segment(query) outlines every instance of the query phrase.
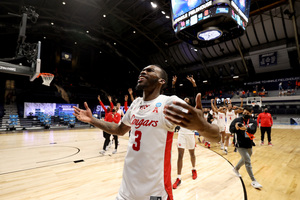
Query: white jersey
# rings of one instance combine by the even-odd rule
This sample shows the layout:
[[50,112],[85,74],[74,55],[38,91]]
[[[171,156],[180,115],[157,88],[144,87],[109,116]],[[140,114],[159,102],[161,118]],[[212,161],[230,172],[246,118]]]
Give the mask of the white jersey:
[[225,131],[226,133],[230,133],[230,125],[232,121],[236,118],[236,115],[234,110],[228,111],[227,109],[226,116],[226,124]]
[[212,112],[213,120],[212,124],[213,124],[217,125],[218,123],[218,114],[216,112]]
[[229,127],[231,123],[236,117],[236,115],[234,110],[228,111],[227,109],[226,116],[226,125],[228,126],[229,124]]
[[219,112],[218,113],[218,119],[217,117],[218,121],[218,125],[221,126],[225,126],[226,122],[225,119],[226,121],[225,116],[226,118],[225,113]]
[[206,122],[207,122],[208,114],[209,113],[204,113],[204,117]]
[[117,113],[119,113],[122,118],[124,115],[124,114],[123,110],[119,109],[118,109]]
[[141,97],[134,100],[122,120],[124,124],[131,127],[131,132],[128,144],[127,154],[124,162],[123,177],[117,200],[141,200],[160,199],[164,200],[169,199],[173,200],[171,178],[171,155],[173,136],[175,125],[164,118],[163,110],[165,105],[171,105],[173,101],[185,102],[176,96],[171,96],[159,95],[156,99],[149,101],[144,101]]
[[[124,114],[123,110],[120,109],[116,112],[120,114],[121,118],[124,116]],[[120,120],[118,124],[121,124],[121,120]],[[123,116],[122,115],[123,113]]]

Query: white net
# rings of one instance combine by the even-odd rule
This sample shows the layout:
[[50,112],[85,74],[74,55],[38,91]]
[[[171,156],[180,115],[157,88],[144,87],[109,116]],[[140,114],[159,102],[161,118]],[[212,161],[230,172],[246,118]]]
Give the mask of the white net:
[[50,84],[54,77],[54,75],[49,73],[41,73],[42,79],[43,79],[43,83],[41,84],[48,86],[50,86]]
[[252,105],[253,106],[258,105],[260,108],[262,105],[262,98],[260,97],[247,97],[247,105]]

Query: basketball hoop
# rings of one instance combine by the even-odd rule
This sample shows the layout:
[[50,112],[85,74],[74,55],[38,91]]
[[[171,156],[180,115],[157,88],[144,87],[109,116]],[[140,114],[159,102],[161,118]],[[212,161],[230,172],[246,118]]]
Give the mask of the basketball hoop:
[[42,84],[48,86],[50,86],[50,84],[54,77],[54,75],[50,73],[40,73],[37,78],[40,76],[42,76],[43,82]]

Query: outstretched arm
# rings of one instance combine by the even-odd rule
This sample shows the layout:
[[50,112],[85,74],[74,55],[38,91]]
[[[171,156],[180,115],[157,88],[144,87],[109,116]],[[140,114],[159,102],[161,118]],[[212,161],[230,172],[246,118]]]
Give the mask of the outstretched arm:
[[112,102],[112,99],[110,95],[107,96],[107,97],[110,103],[111,111],[114,107],[114,106]]
[[196,83],[196,82],[193,77],[193,75],[189,76],[187,76],[187,78],[192,84],[193,88],[194,96],[197,96],[198,90]]
[[175,74],[172,78],[172,87],[171,91],[173,92],[170,92],[174,95],[176,95],[176,87],[177,77]]
[[211,99],[211,107],[214,112],[218,112],[218,111],[215,107],[213,101],[214,103],[214,99]]
[[166,115],[165,118],[171,122],[182,127],[192,130],[196,130],[209,141],[214,142],[218,142],[220,141],[220,137],[219,130],[218,126],[213,124],[209,124],[205,119],[203,115],[201,99],[201,94],[199,93],[196,97],[196,106],[195,108],[184,103],[178,102],[173,102],[174,105],[179,106],[187,110],[187,113],[171,105],[172,106],[165,106],[164,113]]
[[128,90],[132,103],[134,100],[132,88],[129,88]]
[[130,127],[122,123],[119,126],[118,124],[97,119],[92,116],[92,113],[86,102],[84,102],[84,105],[86,110],[81,109],[73,105],[74,111],[73,115],[80,121],[88,123],[105,131],[112,134],[117,135],[123,135],[130,130]]
[[124,100],[124,108],[126,112],[128,109],[128,95],[125,95]]
[[187,76],[187,79],[192,83],[193,87],[197,87],[196,82],[193,77],[193,75],[189,76]]
[[98,95],[98,99],[101,106],[105,112],[106,113],[107,113],[107,109],[106,108],[101,100],[100,95]]

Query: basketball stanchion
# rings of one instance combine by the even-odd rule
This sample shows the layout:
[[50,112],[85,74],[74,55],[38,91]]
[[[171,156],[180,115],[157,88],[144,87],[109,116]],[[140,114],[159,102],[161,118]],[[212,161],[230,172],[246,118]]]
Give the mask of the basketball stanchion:
[[36,77],[39,78],[41,76],[43,80],[43,83],[41,84],[48,86],[50,86],[50,84],[54,77],[54,75],[50,73],[41,73]]

